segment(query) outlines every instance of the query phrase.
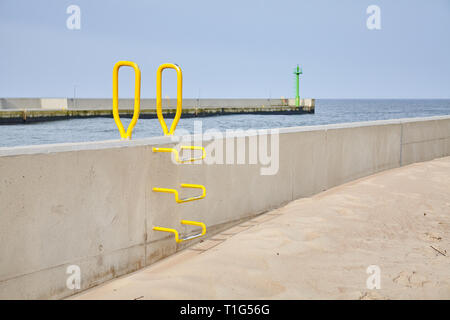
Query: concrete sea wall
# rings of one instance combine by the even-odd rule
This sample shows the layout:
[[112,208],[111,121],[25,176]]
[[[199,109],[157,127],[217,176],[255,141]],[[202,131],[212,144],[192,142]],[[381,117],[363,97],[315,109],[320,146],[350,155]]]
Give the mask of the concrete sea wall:
[[[300,197],[305,197],[355,179],[400,166],[450,155],[450,116],[367,122],[307,127],[283,128],[279,130],[279,160],[277,173],[273,175],[261,175],[262,164],[234,164],[173,164],[168,153],[153,153],[151,147],[175,145],[169,137],[165,137],[128,141],[111,141],[23,147],[0,148],[0,298],[61,298],[96,285],[112,278],[137,270],[177,251],[190,243],[176,244],[172,235],[151,230],[154,225],[178,229],[183,233],[193,230],[180,225],[180,219],[203,221],[208,227],[207,237],[232,225]],[[153,187],[179,188],[180,183],[203,184],[207,189],[206,199],[180,204],[175,203],[173,194],[151,192]],[[71,265],[78,265],[81,271],[81,290],[71,290],[66,287],[66,268]],[[248,159],[250,141],[265,141],[266,136],[248,134],[233,140],[246,143],[246,159]],[[226,136],[223,146],[224,151],[231,138]],[[189,191],[181,190],[183,196],[195,194]],[[205,147],[214,142],[202,141]]]
[[[112,99],[102,98],[81,98],[77,99],[69,98],[0,98],[0,110],[29,109],[46,109],[63,110],[67,109],[74,110],[112,109]],[[202,99],[189,99],[183,98],[183,108],[253,108],[265,106],[267,107],[274,106],[295,106],[295,99]],[[156,109],[156,99],[143,99],[141,101],[141,109]],[[119,107],[126,109],[133,109],[134,105],[134,99],[119,99]],[[176,98],[168,99],[164,98],[162,103],[164,108],[176,108]],[[300,99],[300,106],[314,107],[315,99]]]
[[[0,124],[20,123],[90,117],[112,117],[112,99],[79,99],[57,98],[0,98]],[[206,116],[248,113],[253,114],[292,114],[315,113],[315,99],[301,99],[299,107],[295,106],[295,99],[183,99],[183,108],[182,113],[183,117],[199,117]],[[156,118],[156,99],[140,99],[140,118]],[[134,99],[119,99],[119,112],[122,116],[131,117],[134,111]],[[176,99],[163,99],[162,106],[166,117],[173,117],[176,112]]]

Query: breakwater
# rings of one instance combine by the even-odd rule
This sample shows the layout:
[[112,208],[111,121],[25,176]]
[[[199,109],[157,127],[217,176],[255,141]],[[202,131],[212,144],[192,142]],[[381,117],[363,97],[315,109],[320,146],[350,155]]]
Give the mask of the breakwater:
[[[0,103],[0,123],[20,123],[92,117],[112,117],[112,99],[78,99],[56,98],[1,98]],[[315,99],[301,99],[299,107],[295,106],[295,99],[183,99],[182,117],[200,117],[218,115],[241,114],[293,114],[314,113]],[[156,118],[156,99],[141,99],[140,118]],[[134,99],[119,99],[119,114],[124,117],[132,117],[134,109]],[[176,100],[164,99],[162,107],[166,117],[173,117],[176,112]]]

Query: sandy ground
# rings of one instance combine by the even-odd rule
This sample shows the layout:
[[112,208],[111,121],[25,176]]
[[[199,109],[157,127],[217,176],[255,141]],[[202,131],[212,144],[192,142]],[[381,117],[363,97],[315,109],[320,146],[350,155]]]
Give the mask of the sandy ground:
[[[337,187],[312,197],[296,200],[283,207],[253,219],[142,270],[91,289],[72,297],[76,299],[433,299],[450,299],[450,157],[429,161],[384,172]],[[380,272],[380,289],[368,289],[366,282],[369,275],[366,269],[371,265],[378,265]]]

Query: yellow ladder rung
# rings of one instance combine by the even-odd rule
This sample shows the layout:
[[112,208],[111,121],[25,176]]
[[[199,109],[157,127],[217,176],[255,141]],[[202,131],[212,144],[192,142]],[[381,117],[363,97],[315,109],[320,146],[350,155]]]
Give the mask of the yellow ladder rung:
[[182,199],[179,199],[179,195],[177,190],[175,189],[163,188],[155,187],[152,189],[154,192],[158,192],[173,193],[175,196],[175,200],[177,203],[181,203],[198,200],[205,198],[206,194],[206,189],[203,185],[191,184],[181,184],[181,187],[186,188],[195,188],[200,189],[202,190],[202,194],[198,196],[191,197]]
[[206,234],[206,226],[204,223],[200,222],[185,220],[181,220],[181,224],[198,226],[202,228],[202,232],[198,234],[192,235],[184,238],[180,238],[179,235],[178,231],[175,229],[168,228],[162,227],[153,227],[153,230],[158,231],[174,233],[175,237],[175,241],[178,243],[185,241],[194,239],[202,236]]
[[198,146],[181,146],[180,149],[183,150],[202,150],[202,156],[197,158],[193,157],[195,158],[180,159],[179,154],[179,153],[176,149],[172,148],[161,148],[153,147],[152,150],[154,152],[170,152],[174,154],[175,159],[177,163],[182,163],[191,162],[195,161],[202,160],[206,157],[206,152],[204,147]]

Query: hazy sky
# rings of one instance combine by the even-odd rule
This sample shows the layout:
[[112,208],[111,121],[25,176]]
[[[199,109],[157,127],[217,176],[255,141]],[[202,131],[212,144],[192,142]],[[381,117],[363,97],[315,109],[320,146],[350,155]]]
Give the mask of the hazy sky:
[[[117,60],[131,60],[139,64],[142,74],[141,97],[155,97],[156,68],[163,62],[174,62],[182,67],[184,78],[184,97],[196,98],[269,97],[274,98],[295,96],[293,69],[298,62],[303,68],[300,89],[302,97],[325,98],[450,98],[450,0],[398,0],[296,1],[190,0],[170,1],[52,0],[0,0],[0,97],[73,97],[75,85],[77,97],[112,97],[112,69]],[[120,97],[133,97],[134,75],[130,68],[122,68],[120,72]],[[73,3],[81,8],[81,30],[70,30],[66,27],[67,7]],[[381,8],[381,30],[370,30],[366,27],[367,7],[373,4]],[[164,73],[164,95],[175,96],[175,78],[173,70]]]

